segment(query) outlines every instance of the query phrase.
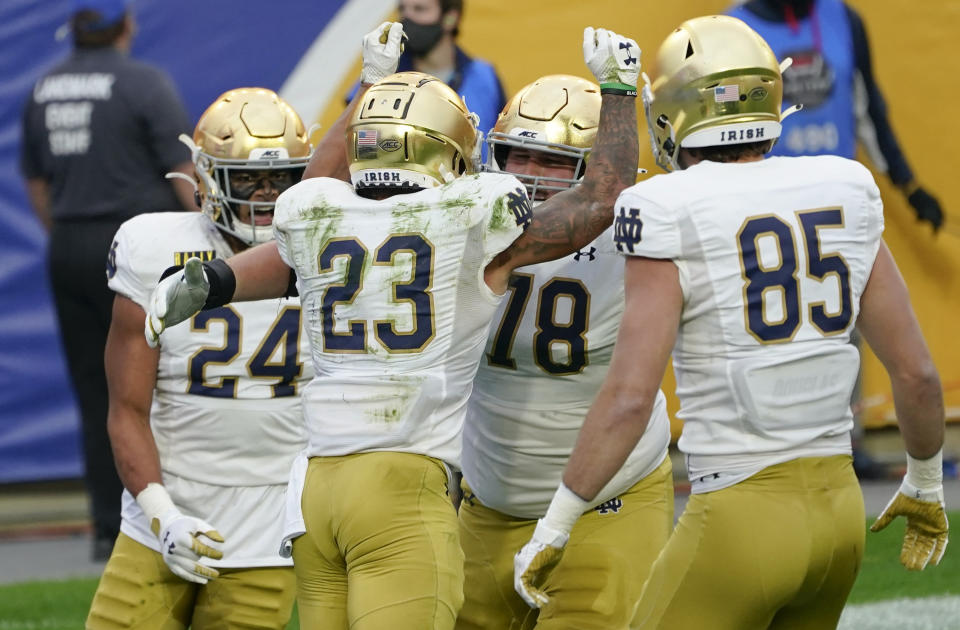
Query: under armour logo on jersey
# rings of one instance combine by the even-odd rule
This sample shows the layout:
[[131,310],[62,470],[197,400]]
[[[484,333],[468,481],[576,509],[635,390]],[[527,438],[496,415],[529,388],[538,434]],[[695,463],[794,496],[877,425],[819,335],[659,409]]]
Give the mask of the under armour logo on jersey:
[[532,220],[532,209],[528,198],[524,189],[518,187],[515,191],[507,194],[506,199],[507,207],[513,212],[517,225],[522,226],[525,231]]
[[639,216],[640,209],[636,208],[620,208],[615,224],[614,241],[618,251],[622,252],[626,251],[630,253],[634,253],[634,247],[640,243],[641,239],[643,223]]
[[618,497],[616,497],[598,505],[593,509],[603,516],[610,513],[617,513],[623,508],[623,501]]
[[580,261],[583,256],[588,257],[588,260],[591,261],[595,260],[596,256],[595,257],[596,248],[591,246],[589,251],[579,250],[574,256],[575,261]]
[[637,57],[632,57],[630,50],[632,46],[632,42],[619,42],[619,49],[626,50],[627,58],[623,61],[624,65],[637,64],[638,60]]

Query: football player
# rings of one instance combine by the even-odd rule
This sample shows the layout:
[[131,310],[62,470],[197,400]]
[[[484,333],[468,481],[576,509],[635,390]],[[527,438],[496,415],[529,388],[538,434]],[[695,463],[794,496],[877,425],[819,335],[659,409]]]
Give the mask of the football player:
[[312,367],[303,368],[310,344],[302,333],[299,300],[272,299],[225,306],[200,313],[187,325],[164,332],[158,348],[149,348],[142,335],[142,324],[149,297],[165,269],[192,257],[217,261],[272,238],[271,224],[277,196],[299,180],[311,154],[306,128],[294,110],[271,90],[241,87],[224,93],[202,114],[192,138],[180,137],[191,149],[196,169],[197,200],[203,212],[141,214],[120,226],[110,251],[107,269],[108,284],[116,294],[106,350],[106,364],[110,395],[108,431],[124,488],[121,531],[91,605],[86,628],[96,629],[160,627],[201,628],[239,627],[284,628],[290,616],[295,593],[292,561],[279,555],[276,542],[281,533],[289,468],[306,443],[298,390],[312,375]]
[[[166,279],[156,288],[147,326],[148,337],[204,306],[283,293],[293,268],[305,311],[317,377],[304,390],[309,460],[300,460],[291,475],[290,531],[302,625],[307,628],[452,628],[463,599],[463,568],[456,515],[446,492],[450,467],[459,467],[461,431],[471,384],[486,341],[488,327],[515,268],[559,257],[587,245],[610,225],[615,195],[634,181],[638,156],[634,100],[640,53],[635,42],[605,30],[588,28],[584,34],[584,57],[604,92],[597,139],[581,185],[551,197],[534,216],[523,185],[509,174],[473,173],[480,145],[475,121],[455,92],[434,77],[418,73],[391,74],[373,84],[350,115],[346,131],[352,184],[324,177],[305,180],[279,197],[274,224],[277,242],[238,256],[228,263],[189,261],[185,272]],[[366,37],[364,47],[399,50],[401,28],[390,24],[385,39],[377,30]]]
[[[578,252],[556,260],[516,269],[511,277],[509,294],[496,313],[468,406],[462,453],[464,498],[459,511],[461,543],[465,554],[465,602],[457,623],[457,629],[563,627],[608,629],[626,627],[645,579],[673,526],[673,483],[667,449],[670,438],[665,398],[658,394],[646,432],[613,480],[593,499],[574,527],[563,563],[544,586],[552,598],[536,615],[513,589],[513,559],[516,549],[528,540],[555,491],[588,409],[606,374],[623,308],[623,260],[615,251],[610,228]],[[542,201],[576,184],[583,175],[597,131],[601,97],[598,85],[573,76],[551,74],[521,89],[507,104],[488,137],[488,170],[509,172],[525,184],[536,214]]]
[[835,628],[859,569],[864,547],[864,501],[852,468],[850,395],[858,372],[859,355],[848,339],[855,324],[889,372],[907,455],[907,473],[899,490],[871,529],[880,529],[900,514],[908,518],[900,561],[910,570],[938,563],[948,542],[941,472],[944,414],[940,382],[893,258],[882,240],[883,219],[880,193],[869,172],[857,162],[834,156],[763,158],[781,131],[782,68],[765,42],[743,22],[731,17],[709,16],[686,21],[665,40],[658,54],[658,76],[643,94],[656,162],[672,173],[651,178],[624,191],[617,201],[614,240],[626,259],[625,313],[608,376],[589,413],[559,489],[531,541],[517,554],[517,588],[535,601],[542,601],[542,582],[560,556],[571,525],[616,472],[644,430],[671,348],[684,427],[679,446],[686,456],[693,493],[674,532],[655,563],[638,604],[635,627],[670,629]]

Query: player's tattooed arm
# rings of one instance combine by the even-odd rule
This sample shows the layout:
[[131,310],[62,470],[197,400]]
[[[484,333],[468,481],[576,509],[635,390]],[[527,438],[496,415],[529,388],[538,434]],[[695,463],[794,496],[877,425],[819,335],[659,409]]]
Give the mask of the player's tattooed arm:
[[608,94],[603,99],[597,138],[581,183],[546,200],[537,207],[527,230],[489,264],[485,272],[487,283],[495,290],[505,290],[509,275],[514,268],[558,258],[578,250],[593,241],[612,223],[615,202],[621,191],[635,182],[639,153],[635,99],[631,97]]

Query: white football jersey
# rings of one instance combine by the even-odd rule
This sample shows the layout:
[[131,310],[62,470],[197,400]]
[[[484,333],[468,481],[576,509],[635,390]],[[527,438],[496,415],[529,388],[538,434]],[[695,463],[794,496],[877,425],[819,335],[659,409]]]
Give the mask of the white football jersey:
[[747,163],[704,162],[682,171],[655,177],[626,189],[617,201],[614,239],[623,254],[673,260],[677,265],[684,298],[682,318],[673,358],[684,429],[678,445],[685,452],[694,493],[731,485],[770,465],[798,457],[850,453],[851,399],[860,357],[849,339],[859,312],[859,303],[879,247],[884,222],[879,192],[868,170],[855,161],[831,156],[811,157],[778,157]]
[[[517,269],[512,277],[509,292],[491,324],[485,354],[480,365],[469,403],[463,443],[463,473],[473,492],[484,505],[516,517],[535,518],[543,515],[558,485],[588,410],[607,373],[623,310],[623,261],[614,248],[611,228],[592,243],[576,253],[560,259]],[[664,395],[659,394],[645,434],[619,472],[596,497],[596,505],[617,496],[657,467],[665,457],[670,435]]]
[[308,455],[333,456],[380,450],[420,453],[459,466],[461,433],[465,408],[491,319],[501,299],[483,281],[484,267],[520,235],[532,217],[525,191],[515,177],[499,174],[465,175],[440,187],[378,201],[359,197],[348,183],[325,178],[305,180],[284,192],[277,201],[274,224],[280,255],[296,272],[317,377],[305,388],[303,401],[308,430]]
[[[276,545],[282,523],[283,493],[293,458],[305,447],[305,431],[298,393],[312,375],[312,367],[303,363],[309,352],[309,340],[302,332],[298,298],[236,303],[198,313],[189,321],[165,330],[161,336],[157,380],[151,409],[150,420],[167,488],[181,510],[206,508],[185,513],[212,521],[234,548],[245,537],[237,532],[251,528],[252,543],[243,546],[242,566],[255,566],[266,561],[257,558],[258,539],[270,539],[262,551],[277,565]],[[145,308],[164,270],[193,256],[206,260],[233,255],[214,224],[202,213],[182,212],[143,214],[129,220],[119,228],[108,256],[108,287]],[[133,498],[125,491],[124,519],[136,539],[155,548],[156,540]],[[210,486],[233,492],[229,501],[216,500]],[[235,491],[246,488],[257,497],[245,502]],[[270,516],[265,522],[252,518],[259,513]],[[223,513],[210,513],[222,502]],[[240,509],[244,502],[258,509]],[[272,537],[264,537],[264,532],[278,530]],[[223,562],[238,561],[237,553]],[[273,492],[272,504],[263,497]],[[265,486],[278,486],[276,493]]]

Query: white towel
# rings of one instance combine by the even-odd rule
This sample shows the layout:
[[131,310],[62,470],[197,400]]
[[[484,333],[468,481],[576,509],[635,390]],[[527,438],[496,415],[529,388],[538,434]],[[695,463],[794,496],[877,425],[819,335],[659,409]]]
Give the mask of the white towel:
[[302,495],[308,463],[308,458],[304,449],[295,459],[291,467],[286,494],[283,535],[279,553],[281,557],[288,558],[292,556],[292,541],[306,532],[302,511]]

